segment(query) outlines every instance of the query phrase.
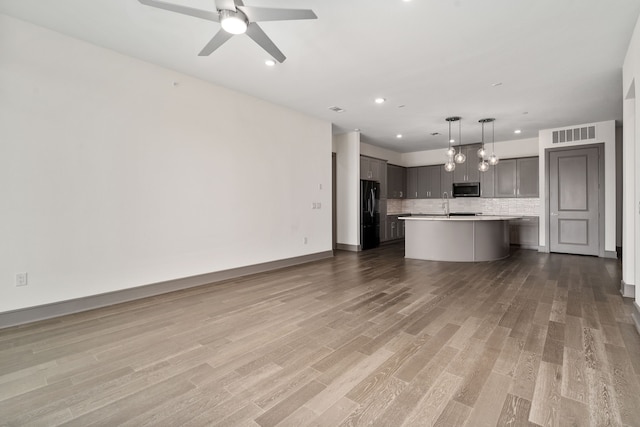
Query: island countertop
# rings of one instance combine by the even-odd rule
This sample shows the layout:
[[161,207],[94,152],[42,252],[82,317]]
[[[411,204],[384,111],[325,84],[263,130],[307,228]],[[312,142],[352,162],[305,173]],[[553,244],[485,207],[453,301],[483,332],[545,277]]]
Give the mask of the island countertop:
[[422,221],[503,221],[521,219],[523,216],[509,216],[479,215],[475,216],[471,215],[467,216],[468,215],[456,216],[434,215],[424,214],[426,215],[404,216],[400,216],[398,219],[415,221],[413,220]]

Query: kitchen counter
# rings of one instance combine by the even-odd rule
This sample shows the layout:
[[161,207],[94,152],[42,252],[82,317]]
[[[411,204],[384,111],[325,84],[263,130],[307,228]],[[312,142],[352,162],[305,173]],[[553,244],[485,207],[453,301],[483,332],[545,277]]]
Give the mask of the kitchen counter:
[[408,220],[429,221],[504,221],[521,219],[521,216],[497,216],[489,215],[469,216],[465,215],[459,216],[452,216],[448,217],[444,215],[419,214],[421,215],[402,216],[398,219]]
[[470,262],[489,261],[505,258],[509,255],[509,221],[521,218],[517,216],[455,216],[451,217],[436,215],[429,215],[415,216],[411,215],[398,218],[405,221],[405,258],[440,261]]

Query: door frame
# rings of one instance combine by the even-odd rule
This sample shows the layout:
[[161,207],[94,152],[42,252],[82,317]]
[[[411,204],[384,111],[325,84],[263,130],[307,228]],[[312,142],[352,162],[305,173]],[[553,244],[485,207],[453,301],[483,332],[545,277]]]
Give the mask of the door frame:
[[605,186],[605,171],[604,166],[605,162],[604,155],[605,157],[604,143],[596,143],[592,144],[586,144],[545,148],[545,177],[546,181],[545,196],[545,233],[547,245],[547,252],[551,253],[550,224],[551,219],[550,214],[550,153],[560,151],[569,151],[590,148],[598,148],[598,202],[599,207],[598,212],[598,257],[605,257],[604,241],[605,237],[605,196],[604,192]]

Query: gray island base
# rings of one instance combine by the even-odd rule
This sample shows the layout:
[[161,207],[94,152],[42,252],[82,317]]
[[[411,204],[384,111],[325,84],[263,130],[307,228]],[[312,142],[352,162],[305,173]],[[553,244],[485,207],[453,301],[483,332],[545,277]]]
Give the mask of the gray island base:
[[477,262],[498,260],[509,256],[509,220],[520,218],[513,216],[463,216],[457,217],[435,216],[409,216],[398,218],[405,221],[405,258],[424,260],[462,262]]

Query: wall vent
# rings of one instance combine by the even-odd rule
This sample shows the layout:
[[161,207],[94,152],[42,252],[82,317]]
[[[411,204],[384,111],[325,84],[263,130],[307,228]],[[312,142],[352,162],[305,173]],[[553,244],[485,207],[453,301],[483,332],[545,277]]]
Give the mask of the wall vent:
[[595,126],[590,126],[586,127],[566,129],[552,132],[552,144],[561,143],[591,139],[595,139]]

